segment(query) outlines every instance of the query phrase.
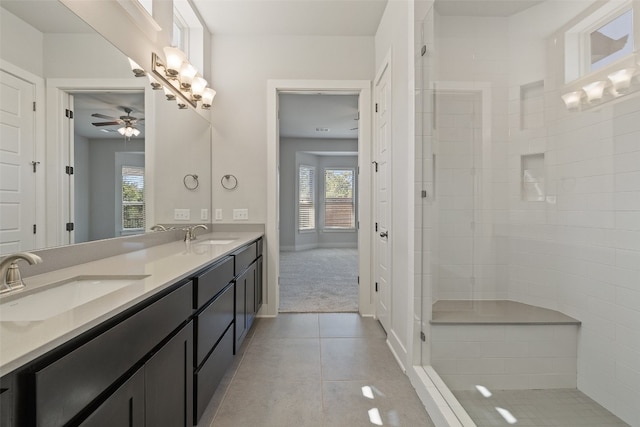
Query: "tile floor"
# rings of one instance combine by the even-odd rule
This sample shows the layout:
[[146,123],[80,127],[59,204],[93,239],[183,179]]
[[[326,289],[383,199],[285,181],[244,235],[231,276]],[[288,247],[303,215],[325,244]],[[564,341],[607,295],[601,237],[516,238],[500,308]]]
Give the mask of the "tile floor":
[[406,376],[402,372],[387,346],[384,333],[376,320],[362,317],[355,313],[306,313],[302,314],[280,314],[276,319],[258,319],[214,396],[198,427],[292,426],[299,427],[348,427],[380,425],[389,426],[434,426]]
[[[575,389],[558,389],[556,390],[519,390],[491,391],[492,395],[487,398],[483,396],[477,391],[453,391],[454,394],[478,427],[517,425],[518,426],[593,427],[622,427],[628,425],[581,392]],[[516,421],[510,423],[498,413],[497,408],[509,411]]]

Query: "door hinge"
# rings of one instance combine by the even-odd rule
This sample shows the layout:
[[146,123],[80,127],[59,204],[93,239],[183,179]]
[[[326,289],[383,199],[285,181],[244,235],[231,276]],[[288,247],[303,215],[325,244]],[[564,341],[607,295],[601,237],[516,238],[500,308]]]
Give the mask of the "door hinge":
[[360,227],[359,222],[358,220],[356,223],[356,228],[359,230]]
[[358,275],[357,277],[357,283],[359,284],[360,283],[360,279]]
[[375,103],[375,111],[377,114],[378,110],[378,103]]
[[65,117],[71,119],[73,119],[73,111],[68,109],[65,109]]
[[378,224],[376,221],[375,226],[375,230],[377,233],[378,229]]
[[426,45],[423,45],[421,49],[421,56],[423,56],[427,53],[427,49]]
[[70,231],[69,232],[74,230],[74,223],[70,222],[71,223],[66,223],[66,231]]
[[375,292],[378,292],[378,282],[375,282]]
[[420,333],[420,338],[422,342],[426,342],[426,336],[424,332],[422,330]]
[[65,169],[65,173],[69,175],[73,175],[74,173],[74,168],[71,166],[66,166]]
[[33,110],[35,113],[36,109],[36,103],[37,102],[33,101]]
[[33,234],[36,234],[37,227],[36,224],[33,224]]
[[422,190],[421,193],[421,197],[423,198],[427,198],[427,192],[426,190]]

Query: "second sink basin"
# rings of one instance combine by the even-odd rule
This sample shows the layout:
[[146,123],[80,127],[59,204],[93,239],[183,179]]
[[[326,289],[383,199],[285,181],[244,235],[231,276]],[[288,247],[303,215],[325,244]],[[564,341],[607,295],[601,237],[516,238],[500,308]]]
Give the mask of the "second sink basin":
[[8,298],[0,304],[0,321],[41,321],[70,310],[135,283],[149,275],[121,276],[80,276],[52,284],[12,298]]
[[207,240],[199,241],[195,244],[210,245],[223,245],[231,243],[235,241],[236,240],[228,239],[209,239]]

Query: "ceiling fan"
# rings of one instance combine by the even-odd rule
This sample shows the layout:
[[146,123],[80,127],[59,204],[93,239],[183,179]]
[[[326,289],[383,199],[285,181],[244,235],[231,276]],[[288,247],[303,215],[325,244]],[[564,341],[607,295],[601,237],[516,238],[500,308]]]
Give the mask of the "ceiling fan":
[[[116,131],[125,137],[138,136],[140,133],[136,126],[139,122],[144,121],[144,118],[139,118],[131,116],[133,109],[126,107],[121,107],[125,112],[127,114],[118,118],[104,115],[99,113],[94,113],[90,116],[104,119],[111,121],[105,122],[94,122],[93,125],[98,127],[107,126],[121,126]],[[107,130],[111,132],[115,130]]]

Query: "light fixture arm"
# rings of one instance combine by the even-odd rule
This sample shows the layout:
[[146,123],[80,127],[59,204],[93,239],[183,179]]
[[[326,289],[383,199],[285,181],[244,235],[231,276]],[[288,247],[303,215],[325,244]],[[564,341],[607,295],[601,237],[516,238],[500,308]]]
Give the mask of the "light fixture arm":
[[191,105],[193,108],[197,108],[197,101],[195,101],[183,93],[180,89],[175,87],[165,76],[165,71],[166,67],[165,65],[156,53],[152,53],[152,72],[157,79],[168,89],[174,94],[182,100],[187,104]]

